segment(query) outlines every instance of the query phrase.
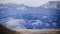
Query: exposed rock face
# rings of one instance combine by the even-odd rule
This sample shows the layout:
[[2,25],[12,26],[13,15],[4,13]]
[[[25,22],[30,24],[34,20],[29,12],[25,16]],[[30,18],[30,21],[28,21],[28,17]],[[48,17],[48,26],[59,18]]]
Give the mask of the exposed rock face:
[[29,29],[21,29],[16,31],[9,29],[6,27],[0,24],[0,34],[60,34],[60,30],[59,32],[60,29],[52,29],[40,30],[39,29],[35,30]]
[[12,29],[9,29],[6,27],[0,24],[0,34],[21,34],[19,32],[11,30]]

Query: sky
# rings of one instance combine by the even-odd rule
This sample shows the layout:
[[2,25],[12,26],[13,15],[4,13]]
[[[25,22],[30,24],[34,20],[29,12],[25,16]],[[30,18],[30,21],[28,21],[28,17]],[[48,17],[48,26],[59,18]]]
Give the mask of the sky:
[[50,1],[60,1],[60,0],[0,0],[0,3],[11,3],[22,4],[33,7],[37,7],[46,3]]

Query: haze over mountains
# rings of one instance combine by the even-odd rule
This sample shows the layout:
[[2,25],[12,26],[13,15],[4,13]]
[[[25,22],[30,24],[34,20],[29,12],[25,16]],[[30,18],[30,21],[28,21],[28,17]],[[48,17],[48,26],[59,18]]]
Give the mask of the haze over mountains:
[[[4,4],[0,4],[0,21],[4,23],[0,23],[10,28],[15,29],[13,28],[17,28],[21,29],[19,28],[28,29],[37,29],[50,28],[60,28],[60,1],[51,1],[39,7],[30,7],[23,4],[19,5],[11,3]],[[18,23],[17,24],[17,22],[18,22]],[[13,24],[14,23],[16,24]],[[16,27],[16,25],[17,25],[17,26]],[[12,28],[12,26],[13,26],[13,27]]]

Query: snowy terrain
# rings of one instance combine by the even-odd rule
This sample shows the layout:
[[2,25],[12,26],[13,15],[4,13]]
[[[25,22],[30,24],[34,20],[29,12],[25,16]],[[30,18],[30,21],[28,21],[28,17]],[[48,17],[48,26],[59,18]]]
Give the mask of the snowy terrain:
[[[54,2],[50,2],[52,3],[51,7],[49,4],[48,6],[46,5],[50,3],[48,1],[48,3],[39,7],[31,7],[23,5],[24,4],[19,5],[11,3],[4,4],[0,4],[0,24],[2,24],[9,28],[14,29],[39,29],[52,28],[60,28],[60,8],[59,7],[55,8],[53,8],[53,6]],[[57,4],[57,3],[58,2],[54,3]],[[56,7],[56,6],[55,5],[55,7]],[[47,7],[47,8],[46,9],[46,7]]]

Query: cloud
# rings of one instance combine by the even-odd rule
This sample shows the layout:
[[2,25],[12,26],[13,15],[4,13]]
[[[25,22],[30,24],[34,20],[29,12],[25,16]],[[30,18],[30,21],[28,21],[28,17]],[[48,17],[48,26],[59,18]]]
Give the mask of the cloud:
[[5,3],[11,2],[12,3],[22,4],[33,7],[37,7],[44,4],[45,3],[47,3],[49,1],[60,1],[58,0],[41,0],[43,1],[39,0],[2,0],[0,3],[2,2]]
[[26,26],[25,28],[23,24],[22,26],[22,22],[24,25],[25,21],[21,19],[10,19],[9,21],[5,23],[6,25],[5,26],[14,30],[19,29],[26,29]]

